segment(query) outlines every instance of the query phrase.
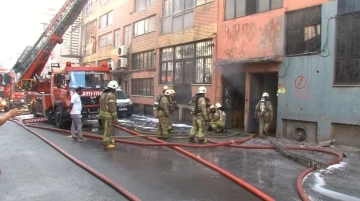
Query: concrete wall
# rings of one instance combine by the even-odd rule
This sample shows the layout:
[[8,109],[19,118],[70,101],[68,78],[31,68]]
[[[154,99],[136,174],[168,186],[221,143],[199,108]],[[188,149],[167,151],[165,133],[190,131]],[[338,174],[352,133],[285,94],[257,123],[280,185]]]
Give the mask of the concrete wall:
[[[278,81],[283,85],[286,90],[286,94],[278,94],[277,137],[286,137],[286,133],[283,133],[284,128],[294,126],[294,124],[286,120],[295,120],[298,127],[302,127],[307,128],[309,138],[316,139],[317,142],[328,140],[331,138],[339,138],[342,129],[336,125],[345,124],[354,125],[359,124],[360,113],[359,112],[359,105],[360,95],[358,87],[333,87],[333,80],[334,75],[335,19],[333,18],[337,12],[337,1],[326,3],[322,7],[321,44],[323,49],[327,42],[327,46],[321,56],[314,56],[286,57],[280,67],[280,76],[285,75]],[[306,80],[306,85],[301,89],[297,89],[295,81],[298,76],[303,76]],[[327,32],[327,23],[329,27]]]

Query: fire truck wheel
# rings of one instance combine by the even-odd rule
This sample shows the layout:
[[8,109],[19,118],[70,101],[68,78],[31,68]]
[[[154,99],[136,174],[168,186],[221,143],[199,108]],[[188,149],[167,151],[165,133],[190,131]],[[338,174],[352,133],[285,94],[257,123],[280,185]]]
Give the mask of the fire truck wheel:
[[8,112],[9,111],[9,107],[8,106],[4,106],[4,112]]

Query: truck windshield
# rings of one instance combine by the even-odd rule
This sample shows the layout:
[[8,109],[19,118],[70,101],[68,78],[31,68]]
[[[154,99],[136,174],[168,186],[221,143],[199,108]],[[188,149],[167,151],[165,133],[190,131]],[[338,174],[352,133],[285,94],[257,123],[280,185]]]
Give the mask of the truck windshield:
[[127,99],[128,98],[126,94],[122,91],[115,91],[116,100],[117,99]]
[[110,78],[107,72],[94,72],[76,71],[74,72],[69,72],[68,74],[70,78],[69,88],[73,88],[82,87],[89,89],[96,89],[105,88],[108,83]]

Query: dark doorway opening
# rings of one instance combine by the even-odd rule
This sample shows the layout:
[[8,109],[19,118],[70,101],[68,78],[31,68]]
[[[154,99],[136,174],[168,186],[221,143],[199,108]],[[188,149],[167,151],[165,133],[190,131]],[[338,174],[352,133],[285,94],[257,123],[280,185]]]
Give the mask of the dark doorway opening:
[[258,124],[257,120],[255,116],[255,109],[256,105],[260,100],[263,93],[266,92],[269,94],[270,98],[270,102],[271,102],[273,106],[273,110],[274,114],[273,119],[269,126],[269,129],[271,133],[276,131],[277,109],[277,103],[278,103],[277,99],[278,79],[276,71],[275,73],[255,73],[251,74],[250,93],[250,103],[249,108],[250,106],[249,117],[249,132],[258,132]]
[[235,74],[223,74],[222,81],[223,79],[223,99],[222,101],[224,109],[226,113],[226,128],[237,128],[244,129],[244,120],[245,98],[245,73],[237,73]]

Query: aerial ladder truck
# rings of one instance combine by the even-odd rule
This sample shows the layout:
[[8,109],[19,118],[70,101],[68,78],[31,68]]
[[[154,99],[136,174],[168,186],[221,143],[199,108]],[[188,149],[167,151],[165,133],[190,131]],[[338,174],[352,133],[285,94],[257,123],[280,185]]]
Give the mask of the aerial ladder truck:
[[40,37],[24,57],[21,63],[16,63],[13,69],[16,73],[20,73],[21,75],[17,82],[17,89],[31,92],[31,112],[36,117],[40,116],[47,117],[49,122],[55,123],[58,128],[65,128],[69,126],[71,122],[70,111],[70,102],[71,96],[74,92],[75,88],[82,86],[85,90],[81,98],[83,108],[82,112],[83,120],[93,120],[97,119],[99,111],[99,99],[103,89],[111,78],[110,70],[104,62],[101,67],[84,66],[76,67],[72,66],[71,62],[66,62],[66,66],[61,68],[59,64],[51,64],[51,71],[45,76],[40,76],[55,46],[63,42],[62,38],[66,32],[78,17],[88,0],[67,0],[56,15],[51,21],[46,29]]

